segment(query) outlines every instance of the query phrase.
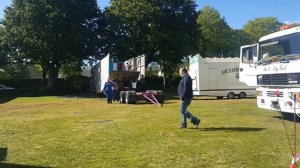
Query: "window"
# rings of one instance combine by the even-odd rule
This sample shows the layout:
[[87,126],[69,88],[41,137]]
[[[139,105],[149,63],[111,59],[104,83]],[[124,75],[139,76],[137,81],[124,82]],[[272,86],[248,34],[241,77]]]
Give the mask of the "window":
[[245,63],[253,63],[255,58],[257,57],[257,46],[255,46],[257,45],[253,46],[242,48],[242,62]]
[[260,45],[259,59],[261,63],[266,62],[272,62],[288,60],[296,59],[300,59],[300,33],[296,33],[288,35],[280,37],[279,37],[261,42]]

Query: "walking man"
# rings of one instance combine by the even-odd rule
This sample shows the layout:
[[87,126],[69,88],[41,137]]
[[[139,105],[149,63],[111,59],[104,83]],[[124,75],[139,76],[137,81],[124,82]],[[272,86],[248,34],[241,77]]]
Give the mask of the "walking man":
[[187,109],[191,102],[193,97],[192,84],[192,80],[188,73],[186,68],[180,68],[179,73],[182,78],[179,84],[178,88],[178,92],[180,99],[180,108],[181,118],[181,122],[178,128],[187,128],[187,118],[191,120],[191,124],[192,122],[194,124],[194,128],[198,128],[198,127],[200,123],[200,119],[197,119],[199,118],[193,116]]

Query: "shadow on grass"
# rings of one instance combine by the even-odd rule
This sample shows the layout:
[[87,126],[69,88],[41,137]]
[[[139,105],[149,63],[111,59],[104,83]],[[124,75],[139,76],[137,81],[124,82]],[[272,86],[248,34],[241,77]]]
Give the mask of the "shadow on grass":
[[163,105],[166,104],[179,104],[176,102],[168,102],[164,101],[166,102],[162,103]]
[[2,93],[0,95],[0,105],[11,101],[18,97],[16,94],[12,94]]
[[[146,105],[153,104],[154,106],[154,103],[145,101],[143,100],[138,101],[136,104],[132,104],[134,105],[143,105],[148,104]],[[167,102],[165,100],[162,104],[161,102],[162,106],[168,104],[177,104],[177,102]]]
[[6,159],[7,153],[7,148],[0,148],[0,162],[3,161],[7,160]]
[[17,97],[2,97],[4,98],[0,97],[0,104],[3,104],[11,101],[15,99]]
[[1,163],[6,160],[7,154],[7,148],[0,148],[0,167],[3,168],[51,168],[49,167],[36,166],[28,165],[13,164],[9,163]]
[[16,164],[2,163],[0,161],[0,167],[3,168],[51,168],[49,167],[36,166],[26,165],[20,165]]
[[97,93],[86,92],[75,90],[69,89],[68,91],[67,89],[65,90],[62,89],[54,92],[50,92],[39,89],[26,89],[22,90],[18,90],[10,93],[0,93],[0,104],[8,103],[9,102],[19,97],[36,97],[51,96],[55,96],[67,98],[99,98],[99,95],[95,94]]
[[[230,99],[225,98],[221,99],[217,99],[217,97],[211,96],[194,96],[193,99],[193,101],[201,100],[205,100],[220,101],[228,101],[239,100],[243,100],[238,98]],[[179,100],[179,96],[176,94],[166,94],[166,99],[169,100]],[[256,97],[248,97],[245,99],[256,99]]]
[[[294,114],[292,113],[282,113],[283,118],[285,121],[289,121],[294,122]],[[280,114],[277,116],[272,116],[272,118],[274,118],[282,120],[282,118]],[[296,118],[296,122],[300,123],[300,119],[297,115]]]
[[[35,89],[20,89],[14,92],[10,93],[0,93],[0,104],[3,104],[13,100],[19,97],[33,97],[52,96],[56,96],[64,98],[105,98],[100,95],[95,93],[89,92],[80,91],[78,88],[61,88],[58,90],[54,92],[50,92],[43,90],[42,91],[40,87]],[[194,96],[193,101],[203,100],[224,101],[229,101],[238,100],[236,99],[226,99],[228,98],[222,99],[217,99],[216,97],[200,96]],[[166,102],[169,100],[179,100],[179,96],[177,94],[171,93],[166,93],[166,95],[164,104],[176,104],[176,102]],[[150,102],[145,102],[141,99],[141,103],[137,103],[137,105],[143,104],[147,104]],[[255,97],[250,97],[246,99],[255,99]]]
[[[200,96],[196,96],[198,97],[194,97],[193,100],[207,100],[222,101],[229,101],[240,100],[244,100],[242,99],[237,98],[231,99],[226,98],[220,99],[216,98],[218,97],[214,97]],[[256,97],[246,97],[248,98],[244,98],[247,99],[256,99]]]
[[257,131],[261,131],[266,129],[264,128],[260,128],[244,127],[211,127],[209,128],[200,128],[197,130],[204,131],[230,131],[245,132],[249,132],[253,131],[253,132]]

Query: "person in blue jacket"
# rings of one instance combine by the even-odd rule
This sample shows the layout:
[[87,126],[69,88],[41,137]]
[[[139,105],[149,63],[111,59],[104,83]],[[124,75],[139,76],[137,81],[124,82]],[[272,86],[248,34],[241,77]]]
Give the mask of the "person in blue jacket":
[[104,86],[103,90],[105,93],[107,97],[107,102],[108,104],[112,104],[113,94],[113,85],[111,80],[109,79],[108,79]]
[[196,117],[193,116],[187,109],[191,102],[193,97],[192,82],[192,80],[188,73],[186,68],[180,68],[179,73],[182,78],[179,84],[178,88],[178,92],[180,99],[180,108],[181,118],[181,122],[178,128],[187,128],[187,118],[190,119],[194,126],[194,128],[198,128],[199,125],[201,121]]

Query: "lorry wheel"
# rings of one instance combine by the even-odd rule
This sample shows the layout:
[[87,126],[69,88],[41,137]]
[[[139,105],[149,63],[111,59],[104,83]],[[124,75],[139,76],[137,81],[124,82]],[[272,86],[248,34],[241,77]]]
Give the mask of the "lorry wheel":
[[128,92],[126,92],[125,95],[125,103],[128,104],[136,104],[137,100],[137,98],[135,94],[131,94]]
[[244,92],[240,92],[239,94],[239,98],[242,99],[246,98],[246,93]]
[[126,104],[130,104],[129,101],[129,97],[127,96],[125,96],[125,102]]
[[235,94],[233,92],[229,92],[231,93],[228,93],[227,98],[230,99],[234,99],[235,98]]
[[125,102],[126,104],[130,104],[131,102],[130,101],[130,97],[129,92],[126,92],[125,95]]
[[120,94],[120,103],[123,104],[125,103],[125,92],[121,91]]

